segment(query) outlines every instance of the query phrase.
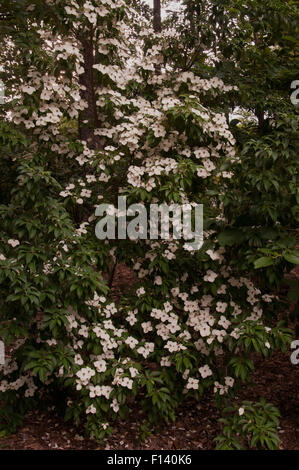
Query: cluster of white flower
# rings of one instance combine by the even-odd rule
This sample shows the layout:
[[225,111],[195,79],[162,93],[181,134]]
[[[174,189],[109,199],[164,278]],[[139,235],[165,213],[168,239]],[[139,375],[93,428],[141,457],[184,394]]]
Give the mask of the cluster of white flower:
[[225,384],[223,385],[221,384],[217,381],[214,382],[214,393],[218,393],[221,395],[223,395],[227,393],[230,387],[231,388],[232,388],[234,384],[234,379],[231,377],[227,376],[226,378],[225,376]]
[[83,385],[87,385],[92,377],[95,375],[95,371],[89,367],[85,367],[77,371],[76,376],[78,377],[77,384],[77,390],[79,390],[81,389]]

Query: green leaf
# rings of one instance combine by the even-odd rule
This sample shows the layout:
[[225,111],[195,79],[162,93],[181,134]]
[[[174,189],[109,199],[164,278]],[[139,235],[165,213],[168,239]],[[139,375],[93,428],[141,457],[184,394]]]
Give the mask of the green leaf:
[[254,262],[254,268],[257,269],[273,265],[274,263],[274,262],[273,258],[267,257],[262,257],[260,258]]
[[286,254],[285,256],[284,254],[284,259],[289,262],[296,265],[299,265],[299,256],[292,254]]

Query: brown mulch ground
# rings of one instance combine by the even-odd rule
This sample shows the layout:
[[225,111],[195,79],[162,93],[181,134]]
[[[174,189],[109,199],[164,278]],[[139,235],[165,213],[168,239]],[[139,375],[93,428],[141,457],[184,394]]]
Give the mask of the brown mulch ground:
[[[41,414],[37,411],[27,415],[23,426],[16,434],[0,439],[0,449],[32,449],[36,450],[49,449],[75,449],[79,450],[96,449],[120,450],[125,449],[156,449],[209,450],[214,448],[213,440],[218,434],[220,429],[217,421],[219,414],[210,397],[204,397],[200,403],[188,402],[179,409],[176,423],[169,426],[165,425],[141,442],[139,440],[139,427],[142,422],[142,417],[139,408],[133,409],[126,421],[118,420],[115,425],[115,430],[113,435],[100,444],[81,435],[82,430],[76,428],[70,423],[65,423],[61,417],[57,416],[50,411],[45,414]],[[281,443],[280,448],[284,450],[299,450],[299,366],[292,365],[290,361],[290,351],[286,354],[275,354],[267,360],[257,359],[251,388],[247,386],[239,391],[238,401],[243,399],[256,400],[262,397],[276,405],[280,410],[282,416],[279,431]]]
[[[70,423],[65,423],[63,419],[51,410],[44,414],[37,411],[28,414],[21,429],[15,434],[5,438],[0,438],[0,450],[10,449],[17,450],[31,450],[56,449],[67,450],[74,449],[79,450],[104,449],[108,450],[149,449],[165,450],[169,449],[196,450],[210,450],[214,448],[214,438],[219,434],[220,428],[217,421],[220,416],[214,404],[211,396],[205,396],[199,403],[187,402],[179,408],[175,424],[165,425],[151,434],[141,442],[139,429],[143,419],[137,403],[125,421],[119,419],[115,423],[113,435],[100,444],[83,436],[83,429],[77,429]],[[293,365],[290,361],[291,349],[286,354],[276,353],[268,359],[257,358],[255,362],[256,368],[253,374],[251,387],[247,385],[240,389],[236,401],[249,400],[257,401],[262,397],[279,408],[281,415],[279,432],[280,440],[280,450],[299,450],[299,365]],[[120,296],[121,290],[134,284],[134,276],[122,267],[118,266],[115,272],[114,294],[116,299]]]

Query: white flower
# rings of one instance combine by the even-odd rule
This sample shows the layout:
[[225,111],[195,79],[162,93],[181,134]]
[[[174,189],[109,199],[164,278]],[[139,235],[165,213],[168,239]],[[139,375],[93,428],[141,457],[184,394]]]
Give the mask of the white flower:
[[126,316],[126,320],[132,327],[137,321],[137,319],[134,313],[135,312],[129,311],[128,314],[127,318]]
[[133,378],[138,374],[138,370],[136,368],[132,367],[130,367],[129,370],[132,378]]
[[226,386],[231,387],[233,387],[234,383],[234,379],[231,377],[227,376],[226,378],[225,376],[225,382]]
[[208,324],[206,323],[202,323],[199,328],[199,331],[202,337],[205,337],[210,335],[211,331],[211,330]]
[[94,366],[98,372],[105,372],[107,368],[106,365],[106,361],[102,359],[100,360],[99,360],[95,362],[94,361]]
[[145,290],[142,286],[141,288],[137,289],[136,293],[138,297],[145,294]]
[[129,336],[125,341],[126,344],[132,349],[134,349],[137,344],[138,344],[138,340],[137,340],[131,336]]
[[83,365],[83,361],[81,356],[80,354],[76,354],[74,358],[74,360],[75,364],[79,365]]
[[31,86],[26,86],[26,85],[22,87],[22,90],[23,92],[31,95],[35,90],[35,88]]
[[272,302],[272,299],[273,297],[267,294],[264,294],[262,297],[262,299],[266,302]]
[[204,378],[205,378],[212,375],[212,372],[209,366],[208,365],[204,365],[204,366],[199,368],[199,371],[203,379]]
[[188,378],[188,382],[186,386],[187,389],[192,389],[197,390],[199,387],[199,380],[197,379],[192,378]]
[[178,343],[177,343],[173,341],[168,341],[166,345],[164,347],[169,350],[170,353],[174,352],[179,350],[179,346]]
[[234,173],[233,175],[233,172],[230,172],[224,171],[223,170],[222,175],[224,178],[229,178],[229,179],[233,177]]
[[199,168],[197,171],[197,176],[201,178],[207,178],[205,177],[209,176],[209,174],[205,168]]
[[222,315],[220,318],[220,321],[219,319],[218,324],[224,328],[225,329],[226,329],[230,326],[231,322],[228,320]]
[[[85,197],[89,198],[91,195],[91,190],[83,189],[80,194],[81,197]],[[78,204],[78,199],[77,202]]]
[[216,168],[214,164],[213,164],[211,160],[207,159],[203,161],[204,166],[207,171],[209,172],[215,169]]
[[180,291],[179,292],[179,288],[175,287],[177,288],[173,288],[172,287],[171,292],[174,297],[177,297]]
[[93,414],[97,413],[96,412],[96,408],[92,405],[90,405],[86,410],[86,414],[92,413]]
[[225,284],[224,284],[219,287],[221,288],[218,288],[217,293],[218,294],[225,294],[226,292],[227,287],[226,286]]
[[205,276],[204,277],[204,281],[209,282],[214,282],[215,280],[218,276],[216,273],[211,270],[208,270]]
[[14,239],[9,239],[8,242],[8,244],[12,246],[13,247],[15,247],[19,245],[20,243],[18,240]]
[[224,302],[217,302],[216,309],[216,311],[223,313],[224,313],[226,309],[228,304]]
[[78,332],[78,334],[85,337],[86,339],[88,336],[88,327],[85,325],[81,325],[81,327]]
[[245,410],[244,409],[243,407],[240,407],[238,411],[240,417],[241,416],[243,415]]
[[161,362],[160,363],[162,367],[170,367],[172,364],[170,360],[169,361],[169,356],[165,356],[161,358]]
[[117,399],[114,398],[110,406],[111,406],[111,407],[116,414],[119,410],[119,405]]
[[152,326],[150,321],[146,322],[141,323],[141,326],[145,334],[146,333],[147,333],[153,330]]

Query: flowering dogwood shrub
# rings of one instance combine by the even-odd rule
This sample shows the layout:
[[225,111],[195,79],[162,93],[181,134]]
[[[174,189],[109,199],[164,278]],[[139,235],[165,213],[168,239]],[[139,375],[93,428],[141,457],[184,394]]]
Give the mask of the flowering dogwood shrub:
[[[15,177],[7,203],[0,207],[1,227],[0,277],[1,281],[1,312],[0,334],[11,349],[1,370],[0,388],[6,407],[1,411],[3,423],[17,424],[20,414],[42,398],[55,400],[77,424],[82,422],[90,436],[100,439],[112,431],[113,420],[118,416],[124,417],[135,399],[139,401],[150,422],[174,420],[176,408],[185,397],[199,399],[204,392],[211,391],[217,400],[233,396],[239,382],[248,380],[253,369],[252,352],[270,355],[273,349],[284,348],[290,338],[290,331],[271,323],[271,314],[278,308],[279,298],[255,285],[252,273],[234,261],[219,235],[228,224],[222,200],[233,174],[233,167],[241,163],[225,115],[218,108],[201,104],[235,90],[217,77],[210,79],[201,78],[193,71],[181,71],[163,55],[176,33],[169,29],[156,35],[146,24],[137,35],[132,33],[134,14],[132,5],[122,0],[88,1],[49,1],[28,3],[27,10],[34,19],[28,27],[36,43],[16,95],[7,117],[16,134],[8,136],[5,146]],[[185,241],[174,239],[98,240],[95,235],[95,209],[99,203],[115,204],[119,195],[125,195],[130,204],[143,202],[147,208],[152,203],[204,205],[204,245],[199,249],[187,249]],[[124,291],[117,303],[102,276],[116,263],[123,263],[136,274],[134,289]]]

